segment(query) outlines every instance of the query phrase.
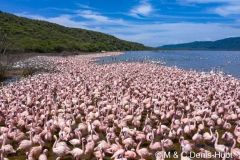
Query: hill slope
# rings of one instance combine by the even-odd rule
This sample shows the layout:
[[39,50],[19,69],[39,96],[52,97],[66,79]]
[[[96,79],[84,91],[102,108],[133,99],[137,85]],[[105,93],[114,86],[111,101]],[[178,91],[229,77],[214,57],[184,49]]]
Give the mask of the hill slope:
[[3,35],[7,35],[8,43],[13,43],[9,46],[22,49],[26,52],[38,52],[42,53],[49,52],[60,52],[65,50],[70,51],[75,51],[92,52],[106,50],[104,51],[125,50],[147,50],[151,48],[138,43],[130,42],[119,39],[113,36],[98,32],[82,29],[65,27],[57,24],[51,23],[45,21],[35,20],[30,19],[16,16],[11,14],[5,13],[0,11],[0,38],[2,39]]
[[235,37],[233,38],[228,38],[220,40],[214,41],[204,41],[188,43],[172,45],[165,45],[158,48],[169,49],[185,49],[202,50],[240,50],[240,37]]

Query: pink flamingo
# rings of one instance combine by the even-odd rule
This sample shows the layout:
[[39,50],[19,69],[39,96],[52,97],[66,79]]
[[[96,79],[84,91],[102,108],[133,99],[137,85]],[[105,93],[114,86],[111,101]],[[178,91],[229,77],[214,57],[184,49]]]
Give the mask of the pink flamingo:
[[143,141],[140,141],[137,146],[136,150],[137,154],[141,157],[140,160],[143,160],[148,157],[152,155],[153,154],[149,152],[147,148],[141,148],[140,150],[140,146],[142,142]]
[[3,137],[4,135],[4,139],[2,144],[1,149],[3,149],[5,154],[8,155],[9,154],[16,153],[16,152],[13,148],[13,146],[9,144],[5,144],[6,142],[6,136],[4,133]]
[[215,133],[216,135],[216,139],[214,145],[215,150],[218,152],[224,153],[229,150],[228,147],[227,147],[224,145],[222,145],[218,144],[219,135],[216,129]]
[[154,140],[154,129],[152,132],[151,140],[151,144],[150,142],[149,148],[154,151],[158,151],[162,149],[161,143],[159,142],[153,142]]
[[69,153],[70,149],[66,146],[61,146],[63,145],[57,146],[56,147],[57,143],[57,138],[55,134],[54,137],[55,141],[52,148],[54,154],[55,154],[60,157],[60,158]]
[[80,157],[84,154],[85,150],[84,144],[85,138],[82,138],[82,149],[78,148],[73,147],[75,148],[71,151],[68,152],[73,155],[75,160],[79,160],[79,156]]
[[39,141],[40,146],[35,146],[31,148],[28,155],[28,159],[37,159],[40,155],[42,152],[42,150],[44,143],[40,138]]
[[47,160],[48,158],[47,159],[48,150],[46,149],[44,149],[42,154],[39,156],[38,160]]
[[95,143],[93,138],[92,129],[91,131],[91,139],[89,139],[86,145],[85,154],[87,154],[94,150]]
[[239,148],[235,148],[236,146],[236,141],[237,140],[233,139],[234,143],[231,149],[231,154],[232,152],[233,157],[239,160],[240,158],[240,149]]

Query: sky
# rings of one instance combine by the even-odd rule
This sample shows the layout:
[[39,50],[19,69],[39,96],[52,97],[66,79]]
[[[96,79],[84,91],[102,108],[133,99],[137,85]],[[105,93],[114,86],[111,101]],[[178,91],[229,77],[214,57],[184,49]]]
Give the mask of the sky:
[[109,34],[124,40],[141,43],[147,46],[155,47],[170,44],[186,43],[196,41],[214,41],[220,39],[231,37],[240,37],[240,0],[67,0],[1,0],[0,5],[0,10],[9,13],[28,18],[48,21],[69,27],[88,29]]

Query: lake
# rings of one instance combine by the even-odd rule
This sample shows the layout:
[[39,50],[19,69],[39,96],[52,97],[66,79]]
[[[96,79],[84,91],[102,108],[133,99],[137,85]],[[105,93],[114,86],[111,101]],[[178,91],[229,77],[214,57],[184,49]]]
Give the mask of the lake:
[[212,71],[217,72],[222,72],[228,75],[231,75],[237,78],[240,78],[240,51],[202,51],[182,50],[165,50],[161,51],[132,51],[124,52],[125,54],[117,56],[111,57],[103,57],[99,58],[99,64],[105,63],[111,63],[123,61],[132,62],[147,61],[153,63],[159,64],[163,64],[167,66],[176,66],[188,70],[192,69],[198,71],[203,71],[208,72]]

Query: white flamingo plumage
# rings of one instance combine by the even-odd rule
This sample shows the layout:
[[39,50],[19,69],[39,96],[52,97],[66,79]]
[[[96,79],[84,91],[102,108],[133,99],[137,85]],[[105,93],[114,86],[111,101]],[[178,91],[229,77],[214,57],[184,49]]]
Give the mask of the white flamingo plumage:
[[65,146],[61,146],[60,144],[60,146],[56,146],[57,142],[57,138],[55,134],[54,136],[55,140],[55,142],[52,148],[54,155],[55,153],[58,157],[62,158],[61,157],[69,153],[70,149],[69,148]]

